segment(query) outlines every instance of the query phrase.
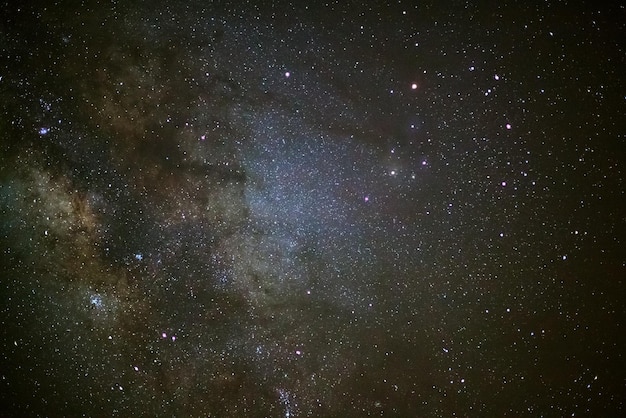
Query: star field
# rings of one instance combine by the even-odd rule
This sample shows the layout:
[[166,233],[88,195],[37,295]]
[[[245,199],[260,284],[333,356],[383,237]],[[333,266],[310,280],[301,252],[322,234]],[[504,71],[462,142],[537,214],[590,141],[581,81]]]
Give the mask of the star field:
[[625,409],[626,371],[623,309],[626,271],[624,200],[624,7],[596,4],[426,2],[233,3],[209,2],[62,2],[3,6],[0,34],[0,414],[10,416],[360,417],[365,416],[620,416]]

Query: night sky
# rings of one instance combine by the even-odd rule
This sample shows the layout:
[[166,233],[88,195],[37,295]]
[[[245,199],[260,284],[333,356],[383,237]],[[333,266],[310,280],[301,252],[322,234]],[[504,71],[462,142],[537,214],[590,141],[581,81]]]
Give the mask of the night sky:
[[248,2],[184,1],[80,1],[4,2],[0,21],[0,416],[286,417],[623,416],[626,410],[626,212],[625,208],[626,60],[626,10],[616,2],[425,2]]

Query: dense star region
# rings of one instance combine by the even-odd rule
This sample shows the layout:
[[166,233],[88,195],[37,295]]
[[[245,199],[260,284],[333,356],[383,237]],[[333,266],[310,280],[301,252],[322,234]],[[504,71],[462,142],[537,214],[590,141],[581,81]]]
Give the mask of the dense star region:
[[553,2],[261,2],[189,2],[140,1],[4,2],[0,27],[0,416],[360,417],[539,416],[619,416],[625,413],[626,374],[624,169],[626,120],[624,69],[625,7]]

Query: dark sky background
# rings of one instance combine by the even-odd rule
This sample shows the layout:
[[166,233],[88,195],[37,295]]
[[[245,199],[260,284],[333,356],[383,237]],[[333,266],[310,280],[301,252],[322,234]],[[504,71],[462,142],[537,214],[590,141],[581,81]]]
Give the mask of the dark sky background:
[[0,416],[360,417],[541,416],[624,416],[626,388],[626,275],[624,170],[626,119],[625,7],[604,2],[363,2],[217,2],[201,1],[114,1],[4,2],[0,19]]

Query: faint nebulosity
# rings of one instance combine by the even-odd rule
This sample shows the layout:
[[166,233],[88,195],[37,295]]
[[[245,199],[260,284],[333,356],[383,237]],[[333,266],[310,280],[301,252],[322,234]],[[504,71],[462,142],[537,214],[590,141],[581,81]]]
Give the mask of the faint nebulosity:
[[110,1],[4,3],[0,29],[0,414],[4,416],[356,417],[541,416],[621,416],[626,408],[625,313],[626,277],[624,169],[626,12],[623,6],[576,2],[282,2]]

